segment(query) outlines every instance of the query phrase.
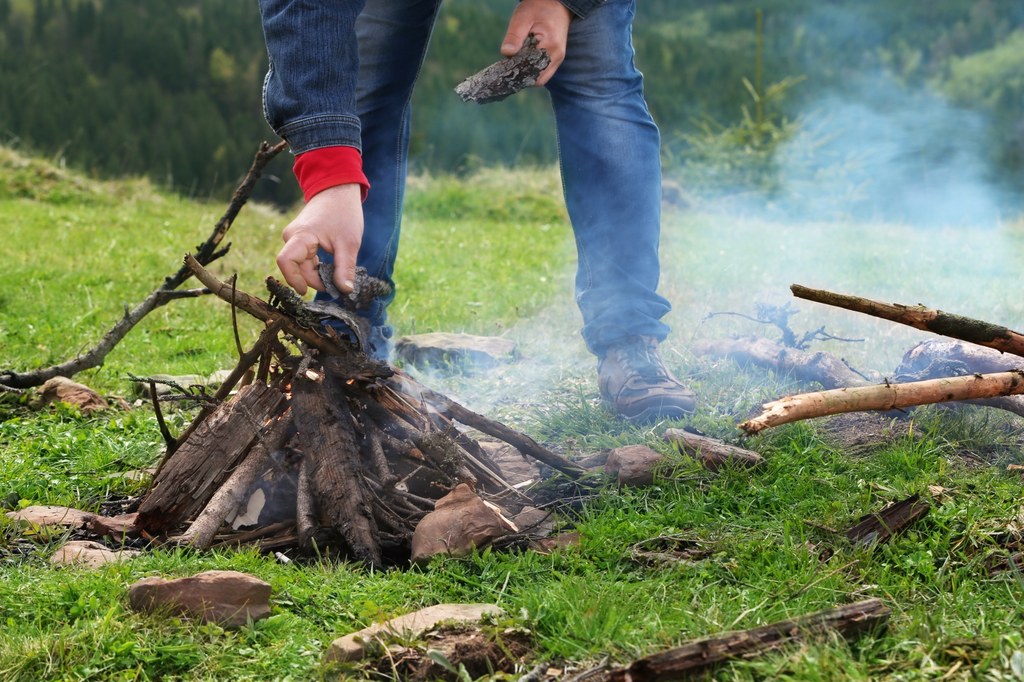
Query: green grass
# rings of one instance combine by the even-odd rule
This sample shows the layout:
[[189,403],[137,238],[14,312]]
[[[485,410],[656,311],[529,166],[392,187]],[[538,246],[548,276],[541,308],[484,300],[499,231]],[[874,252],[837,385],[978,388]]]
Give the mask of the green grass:
[[[988,568],[1008,552],[999,540],[1021,526],[1020,481],[1004,465],[1024,460],[1020,420],[984,410],[954,413],[928,408],[872,446],[850,449],[821,422],[795,423],[743,442],[768,458],[763,471],[709,473],[676,455],[656,427],[634,428],[613,419],[597,400],[592,363],[576,333],[580,323],[571,298],[572,246],[554,171],[489,171],[465,180],[420,177],[411,182],[394,315],[399,334],[437,330],[503,334],[519,341],[524,357],[519,364],[474,377],[424,377],[428,383],[574,456],[642,442],[671,457],[671,472],[646,490],[602,489],[578,519],[581,545],[549,555],[484,551],[464,560],[440,559],[425,567],[374,573],[347,564],[282,565],[251,550],[207,552],[153,550],[129,562],[93,571],[50,568],[46,560],[61,536],[25,536],[0,517],[0,680],[313,679],[356,674],[322,667],[322,653],[331,639],[382,618],[442,601],[493,601],[536,636],[539,658],[624,662],[705,635],[755,626],[867,597],[880,597],[894,610],[889,628],[851,643],[829,636],[717,670],[716,679],[865,680],[1020,679],[1024,654],[1021,573]],[[734,423],[761,402],[797,388],[786,379],[691,355],[690,341],[736,333],[775,333],[738,317],[705,317],[716,310],[752,313],[755,302],[785,303],[792,282],[907,303],[921,303],[1018,327],[1024,311],[1013,274],[1024,250],[1021,225],[953,232],[871,224],[788,225],[669,210],[665,216],[663,292],[674,302],[666,359],[700,394],[700,408],[690,423],[711,435],[739,442]],[[0,367],[27,369],[65,359],[96,341],[127,305],[144,297],[209,230],[223,206],[184,201],[137,182],[97,183],[5,151],[0,163]],[[158,462],[163,445],[147,406],[85,417],[63,406],[34,411],[9,395],[0,399],[0,498],[6,507],[45,503],[97,509],[102,501],[139,492],[139,485],[119,475]],[[76,377],[108,393],[128,394],[127,373],[207,373],[232,364],[233,346],[227,306],[206,299],[174,302],[151,316],[121,343],[102,368]],[[147,575],[179,577],[214,568],[247,571],[273,584],[272,617],[237,631],[132,613],[127,606],[127,585]],[[802,302],[794,324],[867,339],[861,344],[821,344],[864,368],[888,372],[921,333]],[[249,206],[231,233],[232,251],[216,269],[255,294],[269,273],[287,215]],[[826,529],[849,527],[861,515],[931,486],[945,488],[926,518],[885,546],[858,549]],[[634,544],[667,535],[682,536],[711,551],[707,559],[674,567],[639,563],[631,553]],[[169,414],[172,431],[182,430],[193,413],[182,409]],[[242,334],[250,342],[257,327],[247,323]]]

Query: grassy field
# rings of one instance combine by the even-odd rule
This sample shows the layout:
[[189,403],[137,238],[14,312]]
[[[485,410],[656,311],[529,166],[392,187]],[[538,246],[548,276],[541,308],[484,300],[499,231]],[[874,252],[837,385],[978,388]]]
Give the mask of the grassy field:
[[[689,423],[712,435],[760,451],[768,462],[760,471],[709,473],[675,454],[659,437],[666,423],[637,429],[617,421],[599,404],[592,361],[581,344],[571,290],[574,253],[554,170],[492,171],[466,179],[420,177],[411,182],[394,314],[398,334],[439,330],[505,335],[519,342],[524,358],[516,366],[469,378],[423,377],[423,381],[544,441],[572,458],[622,444],[645,443],[672,458],[672,470],[642,491],[606,488],[583,508],[579,546],[549,554],[481,552],[469,558],[380,573],[325,562],[284,565],[250,550],[197,553],[159,550],[102,570],[54,569],[46,561],[62,537],[23,534],[0,516],[0,680],[271,679],[359,678],[359,671],[324,668],[321,654],[332,639],[377,620],[441,601],[496,602],[510,615],[495,631],[514,624],[533,633],[537,658],[583,666],[606,659],[619,664],[700,636],[756,626],[867,597],[879,597],[894,611],[888,629],[850,643],[831,636],[717,670],[716,680],[1024,679],[1024,579],[1018,567],[996,569],[1022,541],[1021,478],[1005,467],[1024,460],[1021,420],[994,411],[921,409],[908,421],[868,421],[852,428],[835,419],[794,424],[742,441],[734,424],[760,403],[798,388],[788,379],[693,355],[692,342],[740,333],[777,336],[777,331],[722,311],[753,315],[757,304],[785,305],[792,282],[903,303],[920,304],[1024,328],[1018,265],[1024,261],[1024,224],[926,231],[890,224],[788,224],[666,206],[663,293],[674,303],[666,361],[697,390],[701,405]],[[23,370],[63,360],[94,344],[127,305],[143,299],[211,229],[224,206],[181,200],[140,182],[99,183],[0,148],[0,368]],[[104,499],[138,493],[141,486],[118,475],[158,462],[163,450],[155,420],[146,405],[87,417],[61,406],[33,412],[14,396],[0,398],[0,500],[9,509],[30,504],[65,504],[96,510]],[[129,373],[209,373],[234,364],[229,308],[215,300],[173,302],[147,318],[110,354],[104,367],[75,377],[107,394],[130,395]],[[272,617],[237,631],[135,614],[127,608],[126,587],[143,576],[179,577],[214,568],[247,571],[273,584]],[[888,372],[923,333],[802,302],[792,324],[799,331],[819,328],[864,342],[819,344],[860,368]],[[269,273],[287,215],[248,206],[230,234],[232,252],[214,268],[256,294]],[[929,516],[886,545],[857,548],[828,532],[915,492],[932,499]],[[630,549],[637,543],[667,535],[680,535],[711,551],[703,561],[670,567],[637,563]],[[186,409],[170,415],[171,429],[182,430],[192,415]],[[243,340],[252,341],[257,326],[245,322]]]

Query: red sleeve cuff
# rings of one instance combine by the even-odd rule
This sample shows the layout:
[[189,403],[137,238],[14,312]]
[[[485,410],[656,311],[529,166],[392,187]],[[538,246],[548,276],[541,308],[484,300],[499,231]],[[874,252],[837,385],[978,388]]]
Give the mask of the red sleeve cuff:
[[355,148],[347,146],[333,146],[314,149],[297,155],[293,167],[293,171],[297,179],[306,201],[325,189],[338,185],[355,183],[360,185],[362,190],[362,199],[365,201],[370,185],[362,169],[361,153]]

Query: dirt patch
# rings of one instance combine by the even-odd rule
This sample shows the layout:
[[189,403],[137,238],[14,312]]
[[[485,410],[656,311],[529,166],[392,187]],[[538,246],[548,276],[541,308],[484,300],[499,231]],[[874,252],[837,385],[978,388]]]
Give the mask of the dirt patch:
[[839,415],[820,421],[819,432],[824,440],[845,454],[854,455],[863,455],[913,436],[912,423],[910,419],[877,413],[848,413]]
[[529,634],[520,630],[509,630],[498,633],[486,632],[474,627],[459,626],[432,631],[413,643],[392,643],[383,655],[373,661],[364,671],[373,679],[401,680],[411,682],[424,682],[430,680],[453,680],[466,679],[459,674],[463,668],[470,679],[501,673],[513,674],[522,672],[527,658],[532,654],[533,649]]

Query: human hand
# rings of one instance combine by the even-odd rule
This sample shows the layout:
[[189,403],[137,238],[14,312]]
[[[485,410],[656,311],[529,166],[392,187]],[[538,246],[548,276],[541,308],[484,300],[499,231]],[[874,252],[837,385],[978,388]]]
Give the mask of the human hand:
[[363,233],[362,192],[361,185],[352,183],[328,188],[313,196],[292,222],[283,230],[282,237],[286,243],[277,256],[277,264],[287,283],[301,295],[305,294],[309,286],[322,292],[323,287],[318,270],[317,250],[321,248],[334,255],[334,285],[343,293],[353,292],[357,256]]
[[502,41],[501,52],[503,56],[510,57],[519,52],[530,33],[534,34],[538,41],[538,47],[543,48],[547,51],[551,61],[548,67],[538,76],[537,85],[542,86],[553,76],[565,57],[567,40],[572,14],[559,0],[523,0],[517,6],[511,17],[506,35]]

